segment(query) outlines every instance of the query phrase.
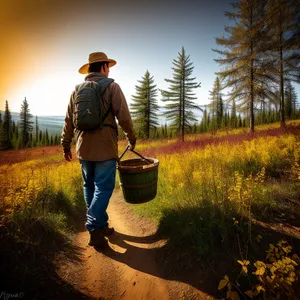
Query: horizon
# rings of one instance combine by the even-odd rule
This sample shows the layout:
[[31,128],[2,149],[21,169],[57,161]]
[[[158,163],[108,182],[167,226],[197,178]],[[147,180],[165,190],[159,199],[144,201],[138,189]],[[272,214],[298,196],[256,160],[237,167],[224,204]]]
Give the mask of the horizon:
[[[117,0],[113,11],[108,4],[93,0],[88,1],[89,5],[78,0],[60,2],[55,0],[50,3],[41,3],[36,0],[6,2],[0,13],[0,30],[5,42],[1,49],[0,57],[3,74],[0,84],[0,109],[4,112],[6,99],[11,111],[18,112],[25,97],[28,102],[30,111],[34,115],[46,116],[65,115],[70,96],[76,84],[82,82],[85,76],[78,73],[78,69],[87,62],[88,56],[91,52],[102,51],[117,61],[116,66],[112,67],[109,74],[120,86],[130,107],[131,97],[135,92],[135,87],[148,69],[158,89],[168,89],[169,85],[164,79],[173,79],[172,63],[183,46],[195,69],[192,74],[196,82],[201,82],[201,87],[194,91],[197,98],[195,104],[201,106],[210,104],[209,93],[212,89],[216,76],[215,72],[220,71],[220,66],[214,60],[219,56],[211,50],[218,47],[215,42],[215,38],[225,35],[224,26],[229,24],[228,18],[224,15],[225,11],[231,11],[230,1],[215,0],[211,2],[190,0],[174,5],[169,1],[155,1],[142,3],[136,0],[125,2]],[[300,95],[300,84],[293,84],[298,95]],[[161,96],[158,91],[158,104],[162,105]]]
[[[6,44],[0,49],[1,53],[0,57],[5,76],[0,83],[0,108],[5,108],[5,100],[8,100],[10,111],[19,111],[25,96],[33,115],[65,115],[71,93],[76,85],[84,80],[84,76],[77,73],[80,66],[86,63],[89,54],[95,51],[101,51],[117,61],[117,65],[110,69],[110,75],[120,86],[130,106],[131,97],[135,92],[135,86],[148,69],[158,88],[165,89],[169,87],[164,79],[172,78],[172,62],[184,46],[194,66],[193,76],[202,86],[195,91],[198,105],[208,104],[209,92],[212,88],[218,66],[213,60],[216,56],[210,48],[215,47],[214,38],[222,35],[227,21],[223,11],[230,9],[229,1],[215,0],[210,2],[190,0],[175,5],[170,1],[163,2],[156,0],[150,3],[133,0],[125,2],[117,0],[112,11],[109,4],[93,0],[87,1],[89,6],[79,0],[62,2],[55,0],[50,3],[41,3],[36,0],[23,1],[17,0],[13,3],[6,3],[0,13],[0,30]],[[157,99],[160,104],[160,92]]]

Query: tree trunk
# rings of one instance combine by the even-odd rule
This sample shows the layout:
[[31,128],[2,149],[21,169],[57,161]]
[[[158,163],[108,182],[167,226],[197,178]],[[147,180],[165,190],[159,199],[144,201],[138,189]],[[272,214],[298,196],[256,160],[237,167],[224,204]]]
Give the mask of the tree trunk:
[[[250,76],[251,80],[250,93],[250,114],[249,119],[250,117],[250,134],[253,134],[254,132],[254,90],[253,86],[254,76],[253,63],[253,59],[251,58],[251,66],[250,70],[251,74]],[[251,41],[251,57],[252,57],[253,50],[253,46]]]
[[283,68],[283,54],[282,47],[280,47],[280,126],[284,128],[286,127],[285,120],[284,102],[284,85]]
[[185,75],[184,73],[183,84],[183,97],[182,102],[183,106],[182,113],[183,111],[182,120],[183,125],[182,128],[182,142],[184,142],[185,128]]

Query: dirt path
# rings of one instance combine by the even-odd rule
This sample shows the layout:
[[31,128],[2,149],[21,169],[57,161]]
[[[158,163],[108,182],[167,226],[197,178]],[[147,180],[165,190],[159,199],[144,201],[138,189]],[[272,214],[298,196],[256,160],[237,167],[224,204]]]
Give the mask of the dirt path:
[[68,268],[74,275],[70,274],[70,279],[76,274],[76,279],[73,283],[79,291],[92,299],[104,300],[138,300],[143,299],[147,300],[188,299],[214,299],[214,298],[194,288],[188,284],[174,280],[170,280],[164,279],[165,270],[158,266],[155,257],[155,250],[163,246],[165,241],[155,239],[156,226],[150,222],[133,214],[130,208],[124,201],[120,190],[116,190],[111,200],[108,211],[110,218],[110,225],[114,227],[116,232],[109,242],[110,249],[100,252],[97,251],[92,247],[87,246],[89,236],[86,231],[80,232],[76,238],[76,243],[83,249],[82,254],[82,262],[77,267]]

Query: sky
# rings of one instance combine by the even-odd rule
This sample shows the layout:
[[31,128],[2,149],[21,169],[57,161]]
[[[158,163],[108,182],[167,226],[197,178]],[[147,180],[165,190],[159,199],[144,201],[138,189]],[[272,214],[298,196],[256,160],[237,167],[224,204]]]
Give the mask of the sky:
[[[92,0],[59,0],[13,0],[0,0],[1,5],[0,16],[0,64],[2,71],[0,83],[0,110],[4,111],[6,99],[12,112],[19,112],[24,98],[28,100],[30,112],[34,115],[65,115],[70,96],[76,84],[83,82],[85,76],[78,73],[78,69],[87,62],[89,53],[98,51],[105,52],[108,57],[116,60],[117,64],[111,68],[109,76],[119,84],[129,105],[136,86],[148,69],[158,89],[168,89],[168,84],[164,79],[172,79],[172,64],[183,46],[194,66],[193,76],[202,86],[195,91],[197,99],[195,104],[204,105],[209,103],[209,93],[220,67],[214,60],[219,55],[211,50],[217,47],[214,38],[224,36],[224,26],[229,22],[223,12],[231,10],[230,1],[222,0],[202,0],[168,1],[158,0],[147,1],[137,0],[116,0],[112,1]],[[159,92],[157,98],[159,105],[161,97]]]

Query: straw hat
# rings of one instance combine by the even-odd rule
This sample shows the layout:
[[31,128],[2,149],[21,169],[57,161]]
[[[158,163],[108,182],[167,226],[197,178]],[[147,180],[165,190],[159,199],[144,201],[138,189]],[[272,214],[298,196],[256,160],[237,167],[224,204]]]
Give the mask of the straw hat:
[[101,52],[95,52],[90,54],[89,53],[88,63],[84,64],[79,70],[79,73],[84,74],[88,74],[89,63],[90,64],[98,62],[108,62],[110,67],[114,66],[116,63],[116,61],[112,59],[109,59],[105,53]]

